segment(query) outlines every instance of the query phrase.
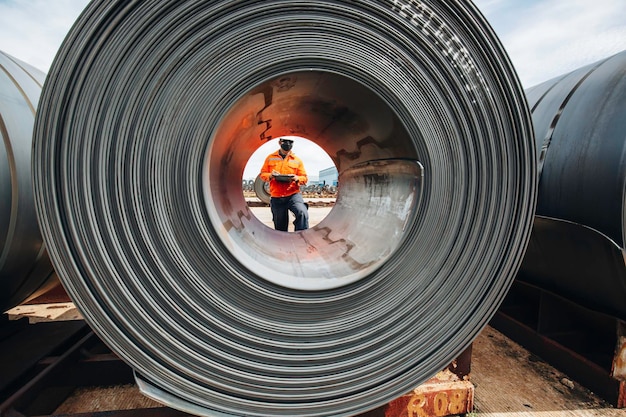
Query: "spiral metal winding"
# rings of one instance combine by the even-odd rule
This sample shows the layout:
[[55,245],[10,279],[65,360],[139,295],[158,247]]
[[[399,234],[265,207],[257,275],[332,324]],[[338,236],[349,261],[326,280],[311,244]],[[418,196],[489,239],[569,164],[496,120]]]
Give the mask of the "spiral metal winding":
[[[534,142],[525,96],[504,50],[477,9],[469,1],[185,1],[92,1],[72,29],[50,69],[36,123],[34,177],[40,222],[56,269],[69,293],[94,330],[136,370],[142,392],[174,407],[201,415],[245,416],[338,416],[359,414],[404,394],[439,371],[468,346],[493,315],[510,286],[528,240],[535,202],[536,172]],[[333,158],[341,179],[336,205],[319,225],[298,233],[275,232],[251,215],[239,185],[248,157],[268,139],[294,134],[316,142]]]

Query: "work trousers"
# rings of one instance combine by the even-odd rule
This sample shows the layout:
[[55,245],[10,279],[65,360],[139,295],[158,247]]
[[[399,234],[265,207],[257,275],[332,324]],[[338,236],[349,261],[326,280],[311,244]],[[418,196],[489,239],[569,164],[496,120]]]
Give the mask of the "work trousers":
[[284,197],[271,197],[270,204],[275,230],[288,231],[289,214],[288,211],[290,211],[295,215],[295,219],[293,223],[295,227],[295,231],[308,229],[309,225],[309,217],[307,207],[300,192],[290,196]]

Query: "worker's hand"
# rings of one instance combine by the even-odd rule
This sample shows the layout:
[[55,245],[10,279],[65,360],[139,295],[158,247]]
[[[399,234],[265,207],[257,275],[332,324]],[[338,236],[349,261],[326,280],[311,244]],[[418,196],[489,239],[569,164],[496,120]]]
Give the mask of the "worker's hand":
[[279,175],[281,174],[278,172],[279,171],[273,170],[271,174],[271,178],[272,178]]

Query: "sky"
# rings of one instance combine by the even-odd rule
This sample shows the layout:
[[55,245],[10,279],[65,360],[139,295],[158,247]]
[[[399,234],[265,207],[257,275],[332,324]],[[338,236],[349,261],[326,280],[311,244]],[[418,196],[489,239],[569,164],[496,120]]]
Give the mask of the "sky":
[[[626,49],[626,0],[474,0],[475,4],[485,17],[501,41],[515,68],[524,89],[598,61]],[[69,30],[87,4],[88,0],[0,0],[0,50],[47,72],[62,41]],[[332,161],[315,143],[299,138],[294,144],[294,152],[301,156],[306,155],[305,164],[310,177],[315,178],[320,170],[332,166]],[[277,148],[276,142],[272,141],[253,155],[243,178],[254,178],[265,156]]]

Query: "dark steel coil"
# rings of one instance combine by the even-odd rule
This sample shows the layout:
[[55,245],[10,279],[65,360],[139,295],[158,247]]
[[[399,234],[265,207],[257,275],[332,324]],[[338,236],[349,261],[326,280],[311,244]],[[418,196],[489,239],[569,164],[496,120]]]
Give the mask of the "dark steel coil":
[[58,283],[38,228],[31,176],[31,155],[33,128],[37,104],[45,77],[44,73],[25,63],[5,53],[0,51],[0,136],[3,140],[0,150],[0,311],[5,311],[36,295],[53,282]]
[[537,215],[542,217],[535,222],[528,254],[520,271],[520,279],[556,292],[589,307],[626,319],[626,273],[623,250],[625,242],[626,212],[626,116],[626,51],[528,89],[526,93],[532,110],[540,173],[537,208]]
[[[173,407],[204,415],[289,416],[337,416],[358,414],[403,395],[445,367],[466,348],[494,314],[512,282],[528,240],[535,205],[536,160],[529,109],[514,70],[494,33],[469,1],[237,1],[92,1],[70,32],[50,69],[36,123],[34,180],[41,224],[55,267],[69,293],[94,330],[137,371],[141,391]],[[250,213],[239,185],[248,158],[266,141],[286,134],[304,137],[320,145],[334,160],[341,178],[336,205],[319,225],[303,232],[287,233],[270,230]]]
[[623,248],[625,240],[626,214],[624,207],[626,176],[626,163],[623,158],[626,151],[626,119],[623,114],[626,103],[626,51],[528,89],[527,94],[532,110],[537,147],[540,151],[540,165],[541,171],[536,214],[571,221],[591,227],[606,235]]
[[270,204],[270,200],[271,198],[267,184],[261,179],[259,174],[256,178],[253,186],[254,188],[255,194],[262,202],[266,204]]
[[626,320],[626,292],[625,288],[626,278],[626,269],[624,263],[624,250],[605,235],[592,228],[580,224],[559,219],[537,216],[534,222],[530,242],[519,273],[519,280],[526,282],[575,302],[590,309]]

